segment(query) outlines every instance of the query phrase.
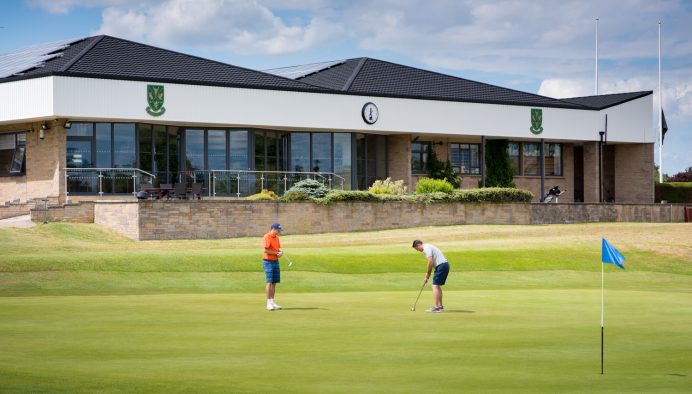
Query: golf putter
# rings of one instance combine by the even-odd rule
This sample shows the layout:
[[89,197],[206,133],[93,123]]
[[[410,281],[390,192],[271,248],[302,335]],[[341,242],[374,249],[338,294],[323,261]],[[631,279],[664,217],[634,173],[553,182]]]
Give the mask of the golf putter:
[[415,308],[420,297],[425,286],[425,284],[428,282],[424,282],[413,306],[411,309],[411,311],[415,311]]
[[284,257],[286,257],[286,258],[289,262],[288,267],[291,267],[293,263],[292,262],[290,258],[286,255],[284,253]]

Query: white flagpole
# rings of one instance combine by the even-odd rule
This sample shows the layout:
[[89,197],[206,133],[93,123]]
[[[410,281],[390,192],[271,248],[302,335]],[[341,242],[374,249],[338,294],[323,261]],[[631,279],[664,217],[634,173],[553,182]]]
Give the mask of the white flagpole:
[[595,95],[598,95],[598,89],[599,81],[598,72],[599,50],[599,17],[595,17],[596,25],[596,42],[595,49],[596,47],[595,60]]
[[601,260],[602,276],[602,281],[601,314],[601,374],[605,373],[604,372],[604,366],[603,368],[604,360],[604,270],[603,263]]
[[663,183],[663,151],[662,146],[663,142],[662,115],[662,96],[661,73],[661,22],[659,19],[658,26],[658,81],[659,115],[659,120],[658,124],[659,130],[659,183]]

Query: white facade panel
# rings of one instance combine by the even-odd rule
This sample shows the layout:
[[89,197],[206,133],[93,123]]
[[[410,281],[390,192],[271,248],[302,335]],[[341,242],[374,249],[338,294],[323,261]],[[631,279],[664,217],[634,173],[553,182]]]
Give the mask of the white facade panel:
[[54,76],[34,79],[22,80],[0,83],[0,124],[5,124],[46,119],[53,117],[53,82]]
[[[165,83],[165,113],[157,118],[144,111],[148,105],[146,98],[147,83],[143,82],[64,77],[55,77],[55,116],[75,119],[96,119],[213,126],[264,127],[303,130],[340,130],[388,133],[404,133],[519,138],[543,138],[551,140],[597,141],[604,126],[604,114],[608,114],[608,138],[610,142],[650,143],[655,141],[652,122],[652,95],[601,111],[593,111],[542,107],[544,132],[539,135],[530,133],[532,107],[345,95],[187,85]],[[366,124],[361,117],[361,109],[366,102],[374,102],[379,108],[379,120],[373,125]]]

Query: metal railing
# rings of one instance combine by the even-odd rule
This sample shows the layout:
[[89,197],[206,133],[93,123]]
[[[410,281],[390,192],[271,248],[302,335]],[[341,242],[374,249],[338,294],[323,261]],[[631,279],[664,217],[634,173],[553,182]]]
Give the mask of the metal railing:
[[126,194],[130,193],[134,195],[140,189],[142,184],[150,183],[154,183],[156,175],[150,173],[137,168],[64,168],[64,173],[65,195],[67,200],[70,193],[99,194],[101,197],[104,194]]
[[[234,196],[238,198],[258,193],[264,189],[273,191],[278,194],[284,194],[297,182],[306,179],[313,179],[321,182],[329,189],[338,188],[343,189],[346,182],[345,178],[334,173],[316,172],[237,170],[192,170],[173,173],[175,181],[189,184],[196,183],[202,183],[202,194],[209,197],[226,196]],[[135,168],[65,168],[64,173],[65,195],[67,199],[70,194],[97,194],[101,197],[105,194],[136,194],[141,188],[142,184],[154,183],[157,176],[151,173]],[[161,182],[165,182],[166,177],[162,175]]]
[[328,189],[338,188],[343,189],[346,179],[334,173],[314,172],[239,170],[195,170],[180,172],[179,179],[192,183],[202,183],[203,193],[210,197],[225,196],[233,196],[240,197],[254,194],[266,189],[279,194],[284,194],[297,182],[306,179],[312,179],[322,182]]

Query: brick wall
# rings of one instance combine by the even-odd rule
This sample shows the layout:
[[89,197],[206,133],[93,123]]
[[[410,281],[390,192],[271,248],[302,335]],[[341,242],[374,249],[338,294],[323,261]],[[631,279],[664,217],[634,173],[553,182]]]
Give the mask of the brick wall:
[[140,229],[140,213],[138,204],[135,200],[134,202],[99,202],[95,204],[94,211],[94,222],[105,227],[115,231],[131,239],[139,239]]
[[409,135],[391,135],[387,137],[388,151],[387,155],[389,176],[394,180],[403,180],[409,190],[415,189],[415,184],[412,184],[411,173],[411,166],[410,162],[411,158],[411,146],[410,142],[411,138]]
[[302,234],[358,231],[429,226],[471,224],[535,224],[601,222],[684,222],[683,205],[637,204],[477,204],[445,203],[426,205],[403,202],[379,203],[375,202],[337,203],[325,206],[309,202],[257,202],[224,200],[220,201],[203,200],[194,202],[183,201],[98,202],[95,208],[95,222],[131,238],[143,240],[164,239],[185,239],[230,238],[250,236],[262,236],[272,222],[281,222],[289,234]]
[[615,192],[616,202],[633,203],[654,202],[654,170],[653,166],[654,154],[654,148],[653,144],[620,144],[614,146],[615,150]]
[[65,167],[66,154],[65,131],[63,127],[59,126],[60,122],[49,122],[50,128],[44,132],[44,139],[39,139],[39,133],[40,123],[3,126],[2,131],[27,131],[26,168],[26,175],[19,177],[0,177],[0,203],[18,200],[24,202],[32,199],[48,197],[58,199],[62,194],[64,186],[62,181],[60,169]]
[[94,223],[94,202],[80,202],[77,204],[68,204],[60,206],[49,206],[46,211],[40,203],[37,208],[31,210],[31,220],[37,222],[41,222],[45,220],[52,222],[71,222]]
[[583,145],[583,161],[584,169],[583,173],[584,179],[584,202],[599,202],[599,152],[598,148],[599,142],[585,142]]

